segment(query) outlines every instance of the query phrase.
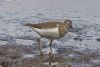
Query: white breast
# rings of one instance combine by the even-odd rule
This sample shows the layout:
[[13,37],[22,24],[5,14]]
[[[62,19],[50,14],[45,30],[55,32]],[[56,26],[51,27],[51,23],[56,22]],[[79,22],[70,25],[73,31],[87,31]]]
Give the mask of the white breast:
[[41,35],[48,38],[58,38],[59,36],[59,31],[58,27],[54,27],[56,28],[44,29],[34,28],[34,32],[35,31]]

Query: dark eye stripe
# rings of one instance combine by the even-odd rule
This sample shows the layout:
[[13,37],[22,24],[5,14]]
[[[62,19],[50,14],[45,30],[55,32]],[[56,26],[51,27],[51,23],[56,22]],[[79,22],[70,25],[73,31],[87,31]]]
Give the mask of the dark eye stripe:
[[67,21],[68,25],[72,25],[72,21]]

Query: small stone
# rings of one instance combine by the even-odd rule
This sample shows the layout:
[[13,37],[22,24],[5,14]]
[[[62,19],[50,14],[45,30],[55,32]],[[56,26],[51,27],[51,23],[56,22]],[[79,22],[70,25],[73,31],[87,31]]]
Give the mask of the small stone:
[[0,67],[3,67],[1,64]]
[[97,38],[96,41],[100,42],[100,38]]

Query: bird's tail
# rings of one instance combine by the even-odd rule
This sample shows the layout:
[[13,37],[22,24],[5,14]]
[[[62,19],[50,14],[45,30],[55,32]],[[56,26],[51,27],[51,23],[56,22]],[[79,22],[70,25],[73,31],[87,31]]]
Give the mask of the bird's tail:
[[25,23],[27,24],[22,24],[23,26],[27,26],[34,27],[36,25],[31,23]]

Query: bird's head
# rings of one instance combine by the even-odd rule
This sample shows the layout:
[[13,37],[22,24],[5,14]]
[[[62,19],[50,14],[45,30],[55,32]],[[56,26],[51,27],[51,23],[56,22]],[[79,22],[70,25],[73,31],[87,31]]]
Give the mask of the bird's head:
[[74,29],[72,25],[73,25],[71,20],[68,19],[63,22],[66,23],[69,29],[72,29],[74,32]]

